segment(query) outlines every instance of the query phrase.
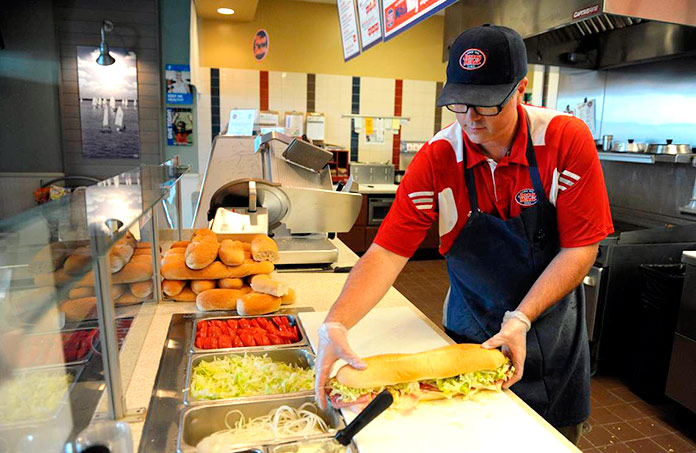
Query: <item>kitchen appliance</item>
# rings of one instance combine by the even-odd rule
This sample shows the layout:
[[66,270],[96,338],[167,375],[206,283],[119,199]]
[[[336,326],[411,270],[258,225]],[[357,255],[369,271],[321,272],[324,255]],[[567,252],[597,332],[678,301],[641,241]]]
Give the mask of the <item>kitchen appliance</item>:
[[675,57],[692,51],[695,36],[696,13],[691,0],[636,1],[632,0],[565,0],[560,2],[556,0],[462,0],[446,8],[443,54],[443,61],[447,60],[448,49],[461,32],[484,23],[498,24],[513,28],[525,39],[529,63],[585,69],[603,69]]
[[652,144],[648,145],[646,152],[653,154],[668,154],[672,155],[681,154],[687,154],[692,153],[692,147],[688,144],[672,144],[673,140],[669,139],[665,143],[661,144]]
[[602,138],[602,150],[607,151],[611,150],[613,142],[613,135],[604,135]]
[[350,174],[353,178],[353,180],[359,184],[394,184],[394,165],[390,164],[374,163],[366,163],[350,162]]
[[694,314],[696,310],[696,252],[692,251],[683,254],[682,261],[686,266],[686,272],[673,344],[665,394],[692,411],[696,413],[696,393],[694,389],[693,378],[696,373],[696,318]]
[[628,139],[628,142],[614,142],[612,146],[612,151],[619,152],[627,152],[640,153],[645,152],[647,148],[646,144],[641,142],[637,142],[633,139]]
[[394,196],[386,196],[382,197],[368,197],[368,211],[367,224],[370,226],[378,226],[383,222],[394,200]]
[[590,272],[583,281],[586,290],[588,335],[590,340],[592,369],[606,368],[623,375],[629,370],[631,339],[636,333],[627,319],[638,307],[641,287],[635,283],[642,280],[639,267],[642,264],[672,264],[679,263],[683,250],[696,250],[696,225],[682,225],[670,227],[644,229],[636,225],[614,221],[616,232],[600,242],[596,260]]
[[194,214],[194,228],[209,227],[220,236],[234,238],[243,235],[266,233],[273,236],[279,247],[280,265],[330,264],[338,259],[338,249],[329,239],[329,233],[349,232],[361,208],[362,195],[345,191],[334,191],[329,168],[325,161],[332,154],[303,141],[274,131],[255,138],[249,137],[215,136]]

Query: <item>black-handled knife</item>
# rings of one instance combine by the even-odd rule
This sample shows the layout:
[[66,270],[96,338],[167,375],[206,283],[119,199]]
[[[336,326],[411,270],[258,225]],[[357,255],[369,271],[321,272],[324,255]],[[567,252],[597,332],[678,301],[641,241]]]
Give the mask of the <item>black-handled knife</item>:
[[358,416],[345,428],[336,433],[335,438],[340,444],[346,446],[350,444],[354,436],[385,410],[393,403],[393,396],[388,390],[384,390],[378,394]]

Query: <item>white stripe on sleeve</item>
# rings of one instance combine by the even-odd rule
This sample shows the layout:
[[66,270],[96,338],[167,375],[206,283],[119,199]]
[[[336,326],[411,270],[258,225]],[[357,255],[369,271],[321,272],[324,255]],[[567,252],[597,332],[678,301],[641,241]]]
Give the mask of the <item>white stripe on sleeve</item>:
[[430,191],[422,191],[420,192],[414,192],[409,194],[409,197],[412,198],[424,196],[430,196],[430,197],[434,196],[434,192]]
[[564,175],[573,179],[577,181],[581,179],[582,178],[578,175],[568,170],[565,170],[561,173]]

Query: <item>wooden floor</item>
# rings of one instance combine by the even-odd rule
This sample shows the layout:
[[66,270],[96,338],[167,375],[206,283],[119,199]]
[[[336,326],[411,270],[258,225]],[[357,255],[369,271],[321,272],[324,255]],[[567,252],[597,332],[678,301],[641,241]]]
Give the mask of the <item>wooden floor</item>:
[[[591,385],[591,414],[578,447],[587,452],[622,452],[661,453],[668,452],[677,453],[696,452],[696,416],[669,400],[660,405],[650,405],[631,392],[626,384],[616,377],[599,375],[592,378]],[[441,259],[410,260],[393,286],[399,291],[434,322],[441,326],[442,318],[442,306],[449,284],[445,261]]]

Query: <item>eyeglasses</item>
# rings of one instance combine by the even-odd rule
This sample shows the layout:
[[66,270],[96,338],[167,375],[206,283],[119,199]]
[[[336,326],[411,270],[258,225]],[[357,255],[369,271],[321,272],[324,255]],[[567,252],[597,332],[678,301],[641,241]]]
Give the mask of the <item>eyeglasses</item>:
[[462,114],[467,113],[470,108],[473,108],[478,115],[485,116],[495,116],[500,113],[519,86],[519,83],[510,91],[499,105],[491,106],[479,106],[463,104],[452,104],[446,105],[446,108],[452,112]]

